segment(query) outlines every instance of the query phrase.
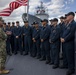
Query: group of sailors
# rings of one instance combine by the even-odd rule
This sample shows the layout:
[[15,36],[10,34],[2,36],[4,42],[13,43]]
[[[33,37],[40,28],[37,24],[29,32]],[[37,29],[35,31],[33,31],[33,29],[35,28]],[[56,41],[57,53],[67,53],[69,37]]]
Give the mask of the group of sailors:
[[[70,12],[64,16],[61,16],[60,19],[61,22],[58,25],[58,19],[56,18],[50,20],[50,25],[48,25],[48,21],[49,20],[45,19],[41,21],[42,26],[41,27],[37,21],[33,22],[30,26],[28,21],[24,21],[24,26],[22,27],[20,26],[19,21],[13,22],[12,23],[12,27],[10,22],[8,22],[8,26],[5,22],[3,25],[3,29],[4,31],[7,35],[6,46],[6,50],[8,55],[12,55],[14,53],[15,55],[19,53],[22,55],[28,55],[28,53],[31,57],[35,57],[41,61],[46,61],[46,64],[53,65],[53,69],[55,69],[59,67],[62,69],[68,69],[67,73],[66,74],[66,75],[70,75],[74,73],[75,73],[75,51],[74,47],[75,43],[74,39],[75,39],[76,22],[74,20],[75,14],[72,12]],[[60,65],[59,59],[60,57],[60,53],[62,53],[63,59],[63,65],[60,66],[59,63]]]

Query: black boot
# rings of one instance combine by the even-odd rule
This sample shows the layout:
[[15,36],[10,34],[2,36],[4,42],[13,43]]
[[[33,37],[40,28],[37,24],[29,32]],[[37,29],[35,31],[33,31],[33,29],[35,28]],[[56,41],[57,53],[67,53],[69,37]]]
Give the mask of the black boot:
[[51,62],[50,61],[49,65],[53,65],[55,63]]
[[51,68],[55,69],[59,67],[59,65],[55,65]]
[[75,73],[74,69],[72,72],[72,70],[68,70],[66,74],[67,75],[71,75]]
[[40,56],[35,57],[38,59],[39,59],[42,57]]
[[63,65],[58,68],[63,69],[67,69],[69,67],[65,66],[63,66]]
[[19,53],[15,52],[14,55],[17,55]]
[[28,53],[25,53],[24,56],[28,55]]
[[11,53],[7,53],[7,55],[12,56],[12,54]]
[[40,61],[45,61],[47,59],[45,58],[41,58]]
[[22,55],[23,55],[23,52],[19,53]]
[[49,64],[51,62],[48,60],[47,59],[45,64]]

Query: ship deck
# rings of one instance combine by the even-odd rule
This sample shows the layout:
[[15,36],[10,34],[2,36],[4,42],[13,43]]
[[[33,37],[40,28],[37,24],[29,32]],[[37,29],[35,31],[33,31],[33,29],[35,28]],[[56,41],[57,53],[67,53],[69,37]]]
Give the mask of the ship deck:
[[[48,65],[45,64],[45,61],[39,61],[38,59],[30,57],[29,55],[27,56],[22,56],[20,54],[16,55],[8,56],[6,64],[6,69],[10,69],[10,73],[6,75],[66,75],[66,73],[67,69],[58,69],[60,68],[56,69],[52,69],[52,66]],[[75,73],[74,75],[76,75]]]
[[[58,69],[52,69],[52,66],[48,65],[45,64],[45,61],[39,61],[38,59],[30,57],[29,55],[28,56],[23,56],[19,54],[18,55],[12,55],[12,56],[9,56],[7,57],[7,61],[6,61],[6,69],[9,69],[10,70],[10,73],[6,75],[66,75],[66,71],[67,71],[67,69],[59,69],[59,68]],[[75,54],[75,64],[76,64],[76,54]],[[76,39],[75,39],[75,43],[76,43]],[[75,69],[76,69],[76,65],[75,65]],[[75,50],[76,50],[76,47],[75,47]],[[76,75],[76,73],[74,75]],[[62,63],[62,61],[61,62]],[[76,45],[76,44],[75,45]],[[75,71],[76,72],[76,71]]]

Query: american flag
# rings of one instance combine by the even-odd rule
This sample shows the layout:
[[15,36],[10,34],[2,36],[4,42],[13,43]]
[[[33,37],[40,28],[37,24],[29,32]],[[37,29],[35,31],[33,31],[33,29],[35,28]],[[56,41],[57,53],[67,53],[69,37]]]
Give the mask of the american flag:
[[8,8],[4,9],[0,12],[0,16],[10,16],[13,11],[21,6],[27,6],[27,4],[28,0],[17,0],[15,1],[14,1],[10,3]]
[[16,0],[16,2],[18,2],[20,6],[26,6],[28,1],[29,0]]
[[0,12],[0,16],[10,16],[10,15],[12,12],[13,11],[9,9],[11,8],[8,8],[4,9],[4,10]]

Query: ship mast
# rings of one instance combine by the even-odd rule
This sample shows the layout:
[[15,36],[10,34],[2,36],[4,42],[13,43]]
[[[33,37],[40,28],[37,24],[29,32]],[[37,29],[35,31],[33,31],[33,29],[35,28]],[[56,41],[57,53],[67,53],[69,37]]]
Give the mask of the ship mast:
[[40,2],[40,6],[37,6],[35,16],[41,19],[48,19],[49,15],[48,16],[47,10],[43,4],[43,2]]

